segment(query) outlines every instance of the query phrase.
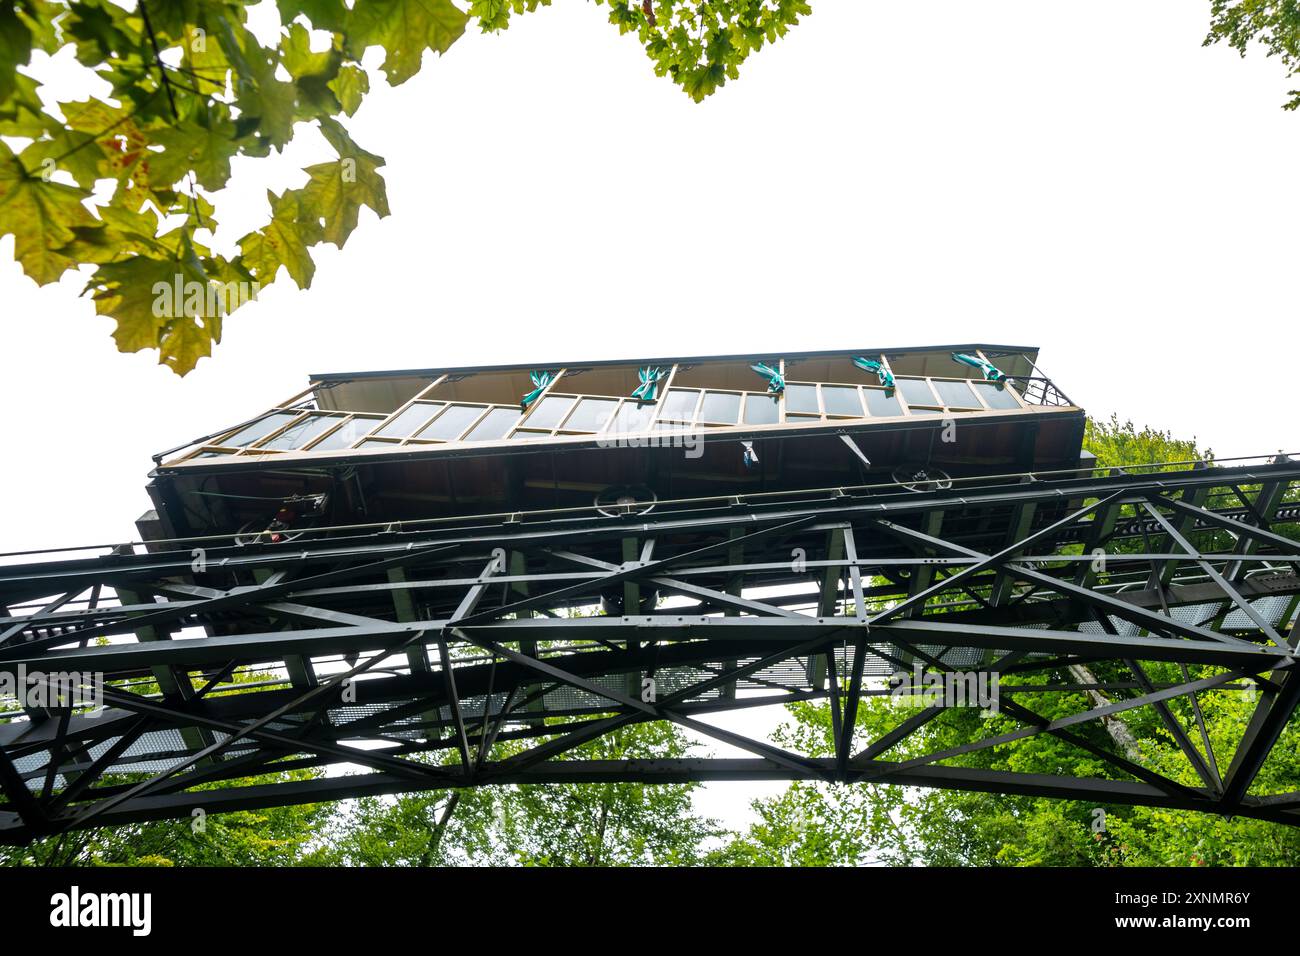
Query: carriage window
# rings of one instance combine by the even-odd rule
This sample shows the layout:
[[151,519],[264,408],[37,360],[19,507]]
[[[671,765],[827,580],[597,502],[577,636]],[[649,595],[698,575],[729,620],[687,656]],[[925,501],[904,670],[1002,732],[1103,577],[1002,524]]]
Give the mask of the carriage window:
[[741,397],[739,394],[720,392],[706,392],[701,409],[700,420],[708,422],[734,424],[738,421]]
[[613,433],[628,434],[646,431],[650,429],[654,418],[655,406],[651,404],[643,404],[633,400],[624,400],[608,430]]
[[947,407],[954,409],[981,409],[980,404],[968,384],[963,381],[933,380],[933,385],[941,399]]
[[568,431],[597,432],[607,423],[619,401],[612,399],[603,399],[587,398],[581,400],[571,415],[564,421],[563,430]]
[[694,412],[700,394],[695,390],[671,389],[664,401],[663,410],[660,416],[661,420],[691,422],[694,418]]
[[825,406],[825,410],[828,415],[840,415],[858,417],[863,416],[863,406],[856,387],[835,386],[823,385],[822,390],[822,396]]
[[744,420],[746,424],[774,424],[779,422],[779,396],[755,393],[746,393],[744,409]]
[[864,388],[863,391],[869,412],[872,416],[881,417],[899,416],[903,414],[901,405],[896,396],[880,388]]
[[375,425],[379,419],[363,418],[352,418],[312,446],[311,451],[337,450],[350,447],[358,440],[367,434]]
[[301,448],[320,436],[341,421],[341,417],[317,414],[313,414],[303,418],[260,446],[263,449],[274,449],[289,450]]
[[286,425],[296,417],[298,413],[292,412],[274,412],[252,422],[220,441],[222,446],[236,447],[249,445],[263,438],[273,431]]
[[490,410],[474,428],[463,439],[467,441],[480,441],[501,439],[518,420],[521,415],[516,408],[506,407],[498,407]]
[[999,388],[993,383],[982,382],[975,384],[975,388],[979,390],[980,395],[990,408],[999,410],[1006,409],[1020,409],[1020,404],[1012,392],[1011,385]]
[[571,397],[559,396],[547,396],[538,403],[529,415],[525,423],[527,428],[538,430],[544,429],[549,430],[555,428],[573,405],[575,399]]
[[450,405],[428,425],[418,433],[416,437],[427,440],[431,439],[448,441],[454,440],[482,415],[484,408],[478,406]]
[[939,404],[925,379],[916,379],[898,378],[897,384],[909,406],[933,406]]
[[416,404],[407,409],[374,433],[377,436],[404,438],[415,433],[437,413],[443,406],[442,404]]
[[815,385],[798,384],[787,384],[784,393],[787,413],[797,413],[820,414],[817,395],[817,389]]

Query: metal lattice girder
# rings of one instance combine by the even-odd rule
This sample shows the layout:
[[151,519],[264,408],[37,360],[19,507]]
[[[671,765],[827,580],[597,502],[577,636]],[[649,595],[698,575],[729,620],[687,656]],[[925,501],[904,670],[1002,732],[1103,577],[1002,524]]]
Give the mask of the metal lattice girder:
[[[18,842],[79,827],[398,791],[508,783],[788,779],[941,787],[1161,806],[1300,823],[1300,793],[1255,793],[1258,777],[1299,703],[1293,621],[1300,590],[1300,465],[1285,461],[1265,466],[986,485],[920,493],[823,495],[705,508],[683,503],[633,517],[528,516],[528,520],[356,535],[337,532],[278,545],[202,541],[0,568],[0,675],[96,674],[108,683],[101,712],[58,706],[15,708],[0,725],[0,841]],[[942,706],[901,713],[895,728],[873,740],[860,733],[857,703],[881,692],[880,678],[915,665],[934,671],[981,671],[1033,682],[1004,684],[1002,711],[1020,726],[942,751],[890,760],[890,752],[945,715]],[[831,703],[834,757],[797,753],[709,723],[709,716],[800,700]],[[624,725],[665,720],[746,757],[722,756],[646,762],[574,760],[574,749]],[[1112,776],[1086,779],[954,767],[944,762],[1039,736],[1047,733],[1102,760]],[[1145,711],[1157,716],[1188,763],[1186,780],[1157,772],[1098,729]],[[1198,702],[1204,694],[1256,694],[1255,711],[1222,774]],[[286,769],[358,765],[367,773],[213,790],[205,786]],[[1066,717],[1044,718],[1025,703],[1046,692],[1088,701]],[[1178,679],[1155,682],[1150,662],[1177,664]],[[1196,725],[1186,727],[1171,706],[1188,700]],[[626,614],[574,614],[602,603]],[[647,676],[659,690],[647,699],[637,693]],[[670,599],[648,607],[645,594]]]

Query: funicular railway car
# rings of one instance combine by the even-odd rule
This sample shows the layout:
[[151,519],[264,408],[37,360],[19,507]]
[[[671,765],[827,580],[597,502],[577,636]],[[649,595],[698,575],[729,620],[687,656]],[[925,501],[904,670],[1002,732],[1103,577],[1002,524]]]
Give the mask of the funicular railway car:
[[141,522],[149,537],[177,538],[227,532],[255,538],[280,518],[287,534],[305,528],[573,509],[619,514],[703,499],[799,493],[838,487],[890,484],[913,490],[950,488],[952,479],[1070,469],[1079,466],[1084,414],[1038,369],[1036,349],[975,344],[938,348],[855,350],[763,356],[683,357],[523,366],[323,374],[285,403],[159,457],[149,488],[157,512]]

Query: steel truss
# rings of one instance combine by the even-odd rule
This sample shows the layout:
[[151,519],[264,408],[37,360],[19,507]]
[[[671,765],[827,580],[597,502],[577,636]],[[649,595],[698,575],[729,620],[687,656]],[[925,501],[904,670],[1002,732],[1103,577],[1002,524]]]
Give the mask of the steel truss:
[[[1294,618],[1300,587],[1300,465],[1282,460],[1264,466],[992,483],[927,493],[819,493],[800,500],[663,507],[640,517],[531,516],[493,525],[304,538],[282,545],[177,547],[0,568],[0,675],[100,674],[106,682],[103,710],[29,705],[0,726],[0,842],[18,843],[71,829],[376,794],[509,783],[795,779],[934,787],[1158,806],[1300,823],[1300,792],[1258,793],[1252,787],[1300,701]],[[896,729],[870,740],[858,728],[859,703],[882,690],[883,676],[918,665],[933,671],[984,671],[1001,677],[1001,712],[1019,727],[925,756],[891,759],[891,751],[932,720],[945,719],[943,706],[900,711]],[[833,756],[802,754],[716,726],[711,715],[802,700],[828,701],[833,715]],[[667,720],[721,746],[719,756],[644,761],[571,759],[573,749],[621,726]],[[1105,777],[1081,778],[977,769],[962,758],[990,747],[1014,747],[1038,734],[1052,734],[1105,762]],[[1190,768],[1182,780],[1148,767],[1111,732],[1143,710],[1156,716]],[[1252,694],[1254,712],[1235,747],[1213,746],[1200,702],[1222,693]],[[364,772],[254,785],[239,781],[277,770],[359,765]],[[1049,721],[1019,701],[1040,693],[1073,694],[1086,708]],[[1150,661],[1177,664],[1179,679],[1154,682]],[[605,614],[574,615],[601,602]]]

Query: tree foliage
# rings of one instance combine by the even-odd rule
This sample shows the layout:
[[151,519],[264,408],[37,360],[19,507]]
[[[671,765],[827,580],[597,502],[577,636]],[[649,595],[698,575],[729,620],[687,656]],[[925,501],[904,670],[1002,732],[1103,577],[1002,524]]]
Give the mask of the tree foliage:
[[1084,448],[1095,456],[1097,466],[1111,468],[1162,462],[1168,463],[1213,462],[1214,454],[1211,448],[1202,449],[1195,439],[1178,439],[1168,432],[1145,426],[1139,431],[1131,420],[1122,422],[1113,414],[1109,420],[1087,419],[1085,427]]
[[[114,319],[116,346],[126,352],[156,348],[163,364],[183,376],[220,341],[224,319],[285,272],[300,289],[310,285],[314,271],[311,249],[324,242],[343,248],[365,207],[381,218],[389,212],[381,158],[357,145],[346,127],[371,90],[361,59],[370,47],[383,49],[382,72],[391,85],[405,83],[420,71],[426,51],[443,54],[475,23],[483,33],[507,28],[512,18],[550,4],[550,0],[471,0],[466,10],[446,0],[276,0],[277,24],[253,29],[246,0],[139,0],[129,8],[112,0],[0,0],[0,134],[23,144],[17,151],[0,141],[0,237],[13,234],[15,257],[27,275],[42,286],[81,266],[94,266],[86,287],[99,313]],[[698,102],[734,77],[748,55],[785,34],[810,9],[805,0],[599,0],[621,33],[635,32],[660,75],[668,77]],[[213,248],[216,214],[210,195],[229,184],[235,159],[264,157],[283,150],[304,127],[319,130],[336,158],[305,168],[306,185],[268,196],[270,219],[229,250]],[[30,69],[35,51],[57,56],[65,50],[92,72],[85,98],[53,104]]]
[[[436,791],[362,800],[336,818],[328,839],[341,862],[352,865],[387,866],[456,865],[592,866],[691,865],[703,859],[705,842],[722,833],[715,822],[701,817],[692,809],[692,795],[699,784],[661,785],[616,782],[612,784],[557,784],[484,787],[460,791]],[[686,756],[690,747],[675,725],[657,722],[630,725],[574,749],[569,756],[582,759],[660,759]],[[493,758],[502,759],[520,751],[517,746],[497,745]]]
[[[1244,57],[1253,42],[1266,48],[1267,55],[1279,57],[1290,77],[1300,73],[1300,3],[1295,0],[1211,0],[1211,29],[1205,41],[1206,46],[1222,42],[1234,48]],[[1291,90],[1284,108],[1290,110],[1300,109],[1300,90]]]
[[[282,866],[305,865],[322,861],[329,848],[320,846],[319,833],[335,811],[329,803],[210,814],[200,821],[190,818],[80,830],[37,840],[25,847],[0,847],[0,865],[71,866]],[[266,784],[311,778],[312,772],[291,771],[235,781],[224,786]],[[213,784],[199,789],[216,789]]]

